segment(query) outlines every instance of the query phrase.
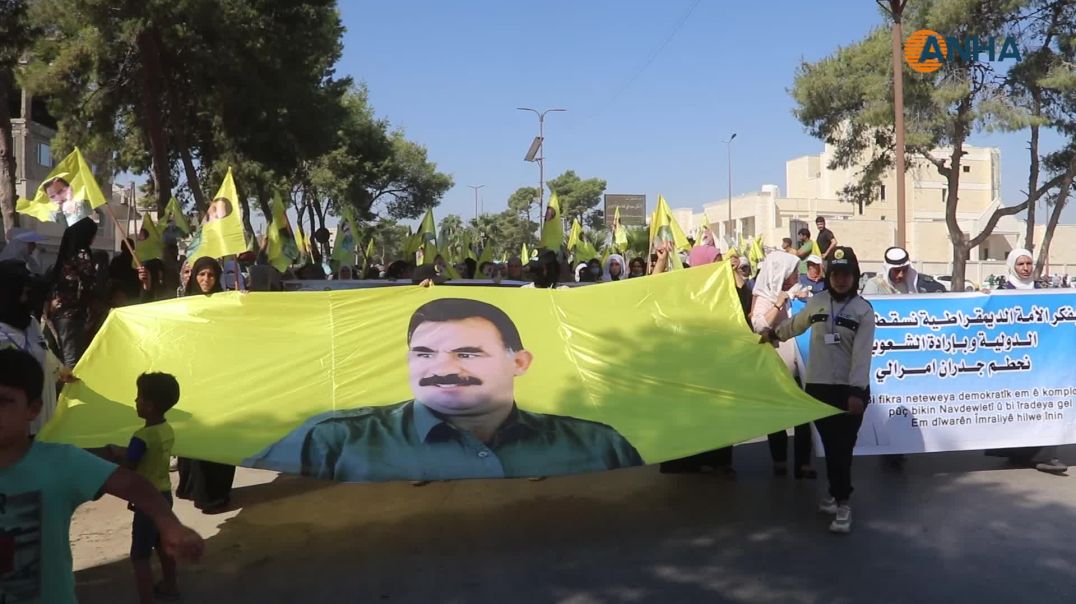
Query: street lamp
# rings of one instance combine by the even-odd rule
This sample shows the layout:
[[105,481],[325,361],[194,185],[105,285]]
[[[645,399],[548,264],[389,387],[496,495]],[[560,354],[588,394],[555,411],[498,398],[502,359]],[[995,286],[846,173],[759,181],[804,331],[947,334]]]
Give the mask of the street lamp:
[[525,157],[525,161],[534,161],[538,163],[539,167],[539,200],[540,218],[545,216],[544,207],[544,118],[547,113],[552,112],[563,112],[567,109],[560,108],[556,108],[539,111],[535,109],[523,107],[517,107],[517,110],[534,112],[538,117],[539,125],[539,135],[532,144],[530,149]]
[[[727,149],[728,171],[728,220],[729,230],[734,230],[734,225],[732,217],[732,172],[731,149],[731,143],[736,138],[737,134],[734,132],[728,140],[723,141],[726,145]],[[726,233],[726,236],[733,235],[730,233]]]
[[477,223],[477,221],[479,214],[479,203],[478,190],[486,186],[487,185],[468,185],[468,187],[473,189],[475,196],[475,219]]

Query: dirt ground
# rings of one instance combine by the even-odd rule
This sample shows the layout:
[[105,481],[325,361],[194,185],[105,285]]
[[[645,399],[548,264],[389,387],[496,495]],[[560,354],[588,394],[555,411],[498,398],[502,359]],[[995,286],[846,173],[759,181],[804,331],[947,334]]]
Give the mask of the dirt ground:
[[[1076,477],[1054,477],[1031,470],[1007,468],[1003,461],[974,452],[911,456],[904,471],[885,470],[874,458],[856,459],[855,531],[850,536],[832,536],[813,506],[825,483],[772,477],[764,443],[736,447],[736,479],[705,475],[661,475],[655,466],[534,481],[523,480],[439,482],[417,487],[405,482],[347,486],[240,468],[233,496],[236,511],[205,517],[185,501],[176,501],[177,515],[208,539],[204,560],[181,569],[180,584],[186,602],[273,603],[298,602],[561,602],[571,604],[614,602],[1072,602],[1076,600]],[[120,501],[108,498],[79,508],[71,529],[79,599],[85,604],[134,602],[134,590],[127,559],[131,515]],[[1070,462],[1076,461],[1076,446],[1061,450]]]

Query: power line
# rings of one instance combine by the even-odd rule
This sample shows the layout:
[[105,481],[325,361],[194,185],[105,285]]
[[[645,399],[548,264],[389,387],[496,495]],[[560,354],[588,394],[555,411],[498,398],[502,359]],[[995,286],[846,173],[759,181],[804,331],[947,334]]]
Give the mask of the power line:
[[676,23],[670,32],[664,39],[646,58],[638,67],[627,80],[602,107],[600,111],[605,109],[612,105],[623,94],[656,59],[665,48],[669,45],[686,23],[694,11],[701,2],[701,0],[695,0]]

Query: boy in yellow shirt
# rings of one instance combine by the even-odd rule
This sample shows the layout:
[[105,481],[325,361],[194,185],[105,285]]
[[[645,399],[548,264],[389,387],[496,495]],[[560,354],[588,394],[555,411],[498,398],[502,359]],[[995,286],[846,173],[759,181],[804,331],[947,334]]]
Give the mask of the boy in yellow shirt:
[[[134,470],[149,481],[172,506],[172,498],[169,465],[175,438],[173,430],[164,416],[179,400],[179,385],[172,375],[165,373],[144,373],[137,378],[136,410],[139,417],[145,420],[145,426],[135,432],[126,448],[113,445],[108,446],[109,457],[116,463]],[[160,545],[160,534],[151,519],[136,507],[129,506],[134,512],[130,557],[133,565],[140,602],[150,604],[156,599],[178,599],[175,561]],[[154,548],[157,552],[163,576],[162,582],[154,585],[150,559]]]

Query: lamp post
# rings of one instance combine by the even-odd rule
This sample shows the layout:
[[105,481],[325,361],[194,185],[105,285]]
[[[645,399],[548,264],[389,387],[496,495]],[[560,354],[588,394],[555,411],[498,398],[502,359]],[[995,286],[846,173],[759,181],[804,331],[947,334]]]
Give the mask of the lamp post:
[[556,108],[539,111],[532,108],[522,107],[518,107],[517,110],[534,112],[538,117],[539,125],[539,135],[532,145],[525,160],[538,162],[539,168],[539,200],[540,218],[545,216],[544,206],[544,118],[547,113],[552,112],[563,112],[567,109],[560,108]]
[[478,191],[487,185],[467,185],[474,190],[475,198],[475,219],[477,223],[477,221],[479,214],[479,202]]
[[[729,230],[734,230],[734,225],[732,217],[732,171],[731,148],[732,141],[736,138],[737,134],[734,132],[728,140],[723,141],[726,145],[727,150],[728,172],[728,220]],[[735,235],[732,233],[726,233],[726,236]]]

